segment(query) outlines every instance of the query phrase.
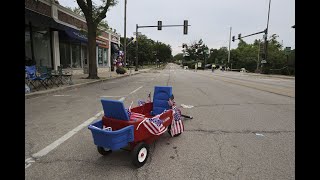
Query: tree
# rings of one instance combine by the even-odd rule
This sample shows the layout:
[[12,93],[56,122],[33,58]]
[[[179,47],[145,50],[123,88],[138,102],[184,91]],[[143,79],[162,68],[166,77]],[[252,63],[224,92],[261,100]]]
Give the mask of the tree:
[[196,41],[191,44],[191,46],[188,46],[185,51],[189,54],[189,58],[192,60],[194,60],[199,61],[197,60],[203,61],[205,57],[205,50],[209,49],[208,48],[207,45],[204,44],[202,39],[201,38],[198,42]]
[[177,54],[172,58],[175,60],[182,60],[183,58],[183,53],[179,53]]
[[88,79],[99,79],[97,72],[96,51],[96,42],[97,28],[100,22],[105,18],[106,18],[106,14],[109,8],[116,5],[118,1],[114,0],[101,0],[102,2],[102,6],[98,6],[90,0],[77,0],[77,2],[83,13],[86,19],[86,21],[88,32],[88,39],[89,61],[89,74]]
[[[139,60],[139,64],[148,64],[156,62],[156,59],[158,59],[162,62],[167,62],[172,59],[172,50],[170,46],[158,41],[156,42],[153,40],[144,35],[140,35],[138,36],[139,50],[138,54]],[[135,45],[136,41],[131,43],[127,44],[127,55],[128,61],[131,65],[135,65],[135,61],[134,61],[136,54],[135,48],[136,44]],[[124,42],[124,38],[121,38],[121,42]],[[127,39],[127,43],[128,42],[132,41],[128,38]]]

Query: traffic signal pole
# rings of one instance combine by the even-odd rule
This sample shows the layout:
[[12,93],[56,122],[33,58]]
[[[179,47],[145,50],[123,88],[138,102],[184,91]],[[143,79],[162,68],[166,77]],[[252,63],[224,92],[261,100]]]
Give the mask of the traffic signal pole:
[[230,53],[231,39],[231,33],[232,27],[230,27],[230,31],[229,42],[229,46],[228,59],[228,65],[230,62]]
[[183,32],[186,36],[188,30],[188,26],[192,26],[190,25],[188,25],[188,20],[184,20],[184,25],[162,25],[162,21],[158,21],[158,25],[156,26],[138,26],[138,24],[136,24],[136,62],[135,71],[138,71],[138,30],[139,28],[143,28],[158,27],[158,30],[161,30],[163,26],[164,27],[177,27],[182,26],[184,27]]
[[138,71],[138,27],[139,27],[137,23],[136,25],[136,56],[135,67],[135,71]]

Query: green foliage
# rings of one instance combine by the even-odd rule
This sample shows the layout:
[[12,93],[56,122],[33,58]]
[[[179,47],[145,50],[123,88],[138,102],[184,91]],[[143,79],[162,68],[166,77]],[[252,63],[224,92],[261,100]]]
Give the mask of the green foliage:
[[191,44],[191,46],[188,46],[185,51],[182,51],[188,53],[189,55],[188,59],[191,59],[201,61],[201,62],[204,61],[205,58],[207,58],[206,52],[204,51],[208,49],[207,45],[204,44],[202,39],[200,39],[197,43],[196,41]]
[[[264,42],[260,40],[255,40],[253,44],[247,44],[244,40],[240,40],[236,49],[231,50],[231,55],[230,60],[232,64],[232,68],[235,69],[246,68],[249,72],[262,71],[267,74],[269,73],[278,74],[290,74],[290,75],[294,74],[294,53],[292,53],[288,56],[290,57],[287,61],[287,57],[285,54],[284,47],[279,43],[277,39],[280,36],[274,34],[269,37],[268,44],[268,52],[267,63],[263,65],[263,68],[261,68],[262,52],[264,46]],[[258,47],[260,43],[260,48]],[[256,68],[258,64],[258,69]]]
[[[138,57],[139,63],[140,65],[147,64],[154,64],[156,63],[156,59],[159,59],[160,62],[164,63],[172,61],[173,57],[172,56],[172,51],[171,46],[157,41],[157,42],[151,39],[144,35],[140,35],[139,37],[138,35]],[[127,37],[127,58],[129,63],[133,65],[135,65],[136,47],[136,42],[131,42],[130,44],[131,39]],[[122,45],[124,41],[122,37],[120,41]]]
[[116,73],[119,74],[125,74],[126,73],[126,69],[122,67],[118,67],[116,70]]
[[183,53],[179,53],[177,54],[172,58],[175,60],[183,60],[184,56],[183,58]]
[[[263,68],[261,68],[262,52],[264,45],[263,41],[259,40],[255,40],[253,44],[248,44],[242,39],[238,42],[238,46],[236,49],[232,49],[230,53],[230,64],[228,65],[228,47],[222,47],[218,49],[210,49],[210,54],[207,59],[207,63],[219,65],[226,65],[230,67],[231,62],[232,64],[232,69],[239,69],[244,68],[250,72],[261,71],[265,73],[285,74],[289,74],[291,75],[295,74],[295,50],[292,50],[288,57],[286,56],[284,47],[279,43],[277,39],[280,36],[274,34],[269,37],[268,44],[268,51],[267,64],[264,64]],[[197,43],[196,42],[186,49],[181,52],[185,53],[186,52],[190,54],[190,57],[184,57],[185,62],[182,64],[194,69],[194,61],[203,62],[204,57],[202,53],[207,46],[204,45],[201,38]],[[196,44],[198,44],[198,52],[196,52]],[[175,57],[179,57],[177,54]]]

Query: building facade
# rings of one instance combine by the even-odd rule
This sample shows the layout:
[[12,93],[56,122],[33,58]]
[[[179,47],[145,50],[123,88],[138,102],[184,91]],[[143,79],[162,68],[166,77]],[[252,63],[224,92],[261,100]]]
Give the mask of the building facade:
[[[74,73],[88,73],[88,39],[83,31],[87,30],[86,22],[85,18],[62,6],[53,0],[25,0],[25,53],[26,59],[31,59],[36,62],[36,66],[46,66],[55,70],[60,66],[67,68],[71,67]],[[110,70],[113,56],[119,50],[120,42],[120,35],[109,31],[101,31],[96,39],[96,57],[98,72]]]

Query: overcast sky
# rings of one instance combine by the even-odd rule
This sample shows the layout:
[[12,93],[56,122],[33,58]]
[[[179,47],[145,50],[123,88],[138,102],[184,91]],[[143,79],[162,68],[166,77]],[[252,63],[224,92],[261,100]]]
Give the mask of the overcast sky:
[[[131,37],[136,29],[136,24],[141,25],[157,25],[157,21],[161,20],[163,25],[182,25],[184,20],[188,20],[190,25],[188,31],[188,35],[183,35],[183,27],[171,27],[164,28],[160,31],[155,28],[142,28],[138,31],[152,39],[171,45],[172,49],[174,55],[181,52],[181,47],[182,43],[190,44],[193,42],[202,38],[205,44],[210,48],[219,48],[223,46],[228,47],[229,39],[230,27],[232,27],[232,35],[238,36],[239,32],[243,36],[262,31],[266,28],[267,24],[268,6],[270,0],[127,0],[127,37]],[[295,0],[271,0],[269,27],[269,36],[273,34],[279,35],[278,41],[283,42],[283,47],[290,47],[295,48],[295,29],[290,27],[295,24]],[[107,12],[106,20],[110,26],[123,36],[124,32],[124,0],[118,0],[118,4]],[[59,0],[61,5],[71,7],[78,7],[76,0]],[[243,39],[248,43],[252,43],[256,39],[263,38],[263,33]],[[238,41],[231,42],[231,49],[236,48]],[[101,0],[92,0],[98,4]]]

